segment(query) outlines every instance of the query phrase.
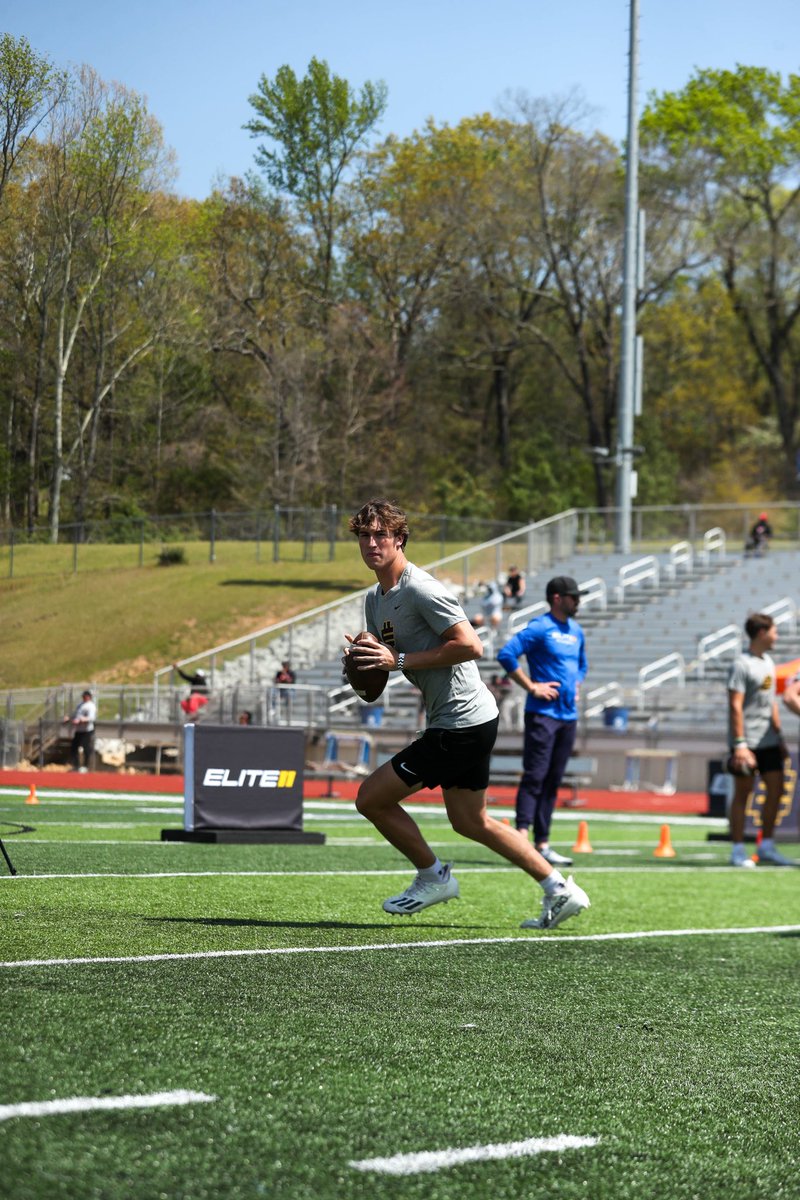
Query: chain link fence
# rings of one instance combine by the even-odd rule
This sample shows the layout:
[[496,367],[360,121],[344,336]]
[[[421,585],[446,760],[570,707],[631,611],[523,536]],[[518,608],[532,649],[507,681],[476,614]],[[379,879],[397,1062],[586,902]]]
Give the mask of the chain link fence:
[[[335,561],[338,547],[353,540],[348,528],[350,512],[331,506],[319,508],[275,506],[272,510],[190,513],[140,517],[124,517],[63,524],[54,542],[48,527],[0,529],[0,577],[15,578],[36,575],[66,574],[95,569],[121,569],[179,560],[190,548],[194,559],[199,551],[210,564],[235,557],[240,562],[243,546],[249,562],[262,563]],[[711,527],[722,528],[734,553],[745,547],[751,527],[762,511],[768,511],[775,545],[797,545],[800,540],[800,504],[788,502],[754,504],[643,506],[632,509],[632,548],[644,554],[661,545],[683,539],[693,544]],[[438,557],[444,559],[453,548],[492,542],[519,528],[519,523],[449,515],[409,512],[412,542],[438,546]],[[584,508],[569,510],[575,524],[574,549],[578,552],[613,550],[617,509]],[[523,559],[526,547],[505,545],[504,554]],[[497,573],[499,563],[486,564],[486,574]]]
[[[210,563],[225,561],[225,555],[241,557],[241,545],[246,545],[251,562],[260,563],[335,561],[339,545],[353,541],[348,529],[349,513],[332,506],[317,508],[276,506],[270,510],[174,514],[138,518],[126,517],[62,524],[54,541],[48,526],[0,529],[0,575],[7,578],[69,573],[97,569],[142,567],[180,559],[190,547],[195,554],[198,547]],[[450,546],[491,539],[515,527],[515,523],[445,515],[409,513],[415,540],[438,544],[443,557]]]

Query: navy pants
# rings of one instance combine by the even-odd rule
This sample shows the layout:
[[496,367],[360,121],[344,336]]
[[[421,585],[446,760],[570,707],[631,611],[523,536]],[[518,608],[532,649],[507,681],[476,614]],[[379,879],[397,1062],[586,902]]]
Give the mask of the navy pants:
[[523,761],[523,773],[516,799],[516,828],[526,830],[532,825],[536,844],[547,842],[558,789],[575,742],[577,727],[577,721],[567,721],[531,712],[524,712],[525,727]]

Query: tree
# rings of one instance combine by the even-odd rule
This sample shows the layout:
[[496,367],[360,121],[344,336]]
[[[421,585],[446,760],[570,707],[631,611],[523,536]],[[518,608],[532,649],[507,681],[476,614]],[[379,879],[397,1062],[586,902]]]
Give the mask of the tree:
[[[755,465],[744,452],[742,433],[758,423],[758,410],[752,399],[753,381],[759,370],[749,347],[745,342],[721,281],[713,275],[701,274],[697,280],[688,277],[680,281],[662,303],[651,305],[643,312],[643,330],[647,347],[648,391],[644,414],[647,475],[656,457],[670,476],[671,493],[692,502],[731,498]],[[644,503],[662,502],[645,487]]]
[[255,158],[272,187],[294,198],[301,218],[311,226],[316,244],[317,288],[324,301],[330,297],[337,232],[343,219],[337,207],[337,195],[345,172],[386,108],[386,85],[367,81],[357,96],[345,79],[332,74],[327,63],[312,57],[306,77],[299,79],[288,65],[279,68],[272,82],[263,74],[256,93],[248,99],[257,114],[245,126],[254,137],[267,138],[276,148],[260,145]]
[[786,488],[797,490],[800,401],[800,258],[797,251],[800,228],[800,75],[791,75],[784,86],[780,75],[763,68],[739,66],[734,70],[700,70],[682,91],[652,97],[641,123],[643,146],[650,150],[654,170],[661,171],[663,192],[695,218],[697,237],[707,242],[711,259],[760,367],[780,433]]
[[234,180],[225,192],[217,192],[205,206],[205,245],[203,264],[207,285],[208,311],[208,342],[214,357],[241,359],[247,370],[234,369],[235,386],[224,388],[236,396],[228,404],[230,415],[249,448],[250,463],[241,465],[244,473],[258,481],[257,500],[269,503],[294,501],[297,484],[309,473],[317,456],[316,418],[322,348],[319,341],[304,336],[304,245],[284,204],[254,179],[245,183]]
[[18,158],[22,155],[44,121],[63,98],[67,76],[53,67],[47,58],[36,53],[24,37],[17,39],[5,32],[0,37],[0,203]]
[[[104,302],[101,287],[111,277],[112,269],[126,258],[152,203],[153,191],[162,178],[167,165],[160,127],[152,120],[142,99],[119,85],[106,86],[90,68],[82,68],[75,82],[74,91],[54,122],[43,177],[46,217],[55,249],[58,276],[53,303],[54,359],[52,471],[49,512],[51,540],[58,539],[62,488],[69,458],[109,392],[104,379],[94,389],[88,406],[78,397],[76,404],[79,414],[71,431],[65,428],[66,383],[79,335],[85,330],[91,305]],[[144,346],[122,364],[123,371],[140,355]],[[65,453],[65,437],[70,433],[73,448]],[[121,372],[111,372],[115,383]]]

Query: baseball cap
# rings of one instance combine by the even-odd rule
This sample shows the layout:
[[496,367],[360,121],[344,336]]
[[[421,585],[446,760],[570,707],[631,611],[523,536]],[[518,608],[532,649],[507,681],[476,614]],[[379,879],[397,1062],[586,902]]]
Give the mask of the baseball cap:
[[579,597],[583,594],[579,588],[575,579],[567,576],[557,576],[547,582],[546,589],[546,597],[548,601],[556,594],[564,596],[570,596]]

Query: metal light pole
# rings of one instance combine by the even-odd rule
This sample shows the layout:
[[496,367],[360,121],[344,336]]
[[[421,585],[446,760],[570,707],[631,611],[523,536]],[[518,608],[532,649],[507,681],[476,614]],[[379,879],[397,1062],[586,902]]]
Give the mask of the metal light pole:
[[633,438],[636,368],[636,292],[639,254],[638,237],[638,128],[637,101],[638,79],[639,0],[630,0],[630,36],[625,205],[621,355],[617,414],[616,479],[616,550],[629,554],[631,547],[631,522]]

